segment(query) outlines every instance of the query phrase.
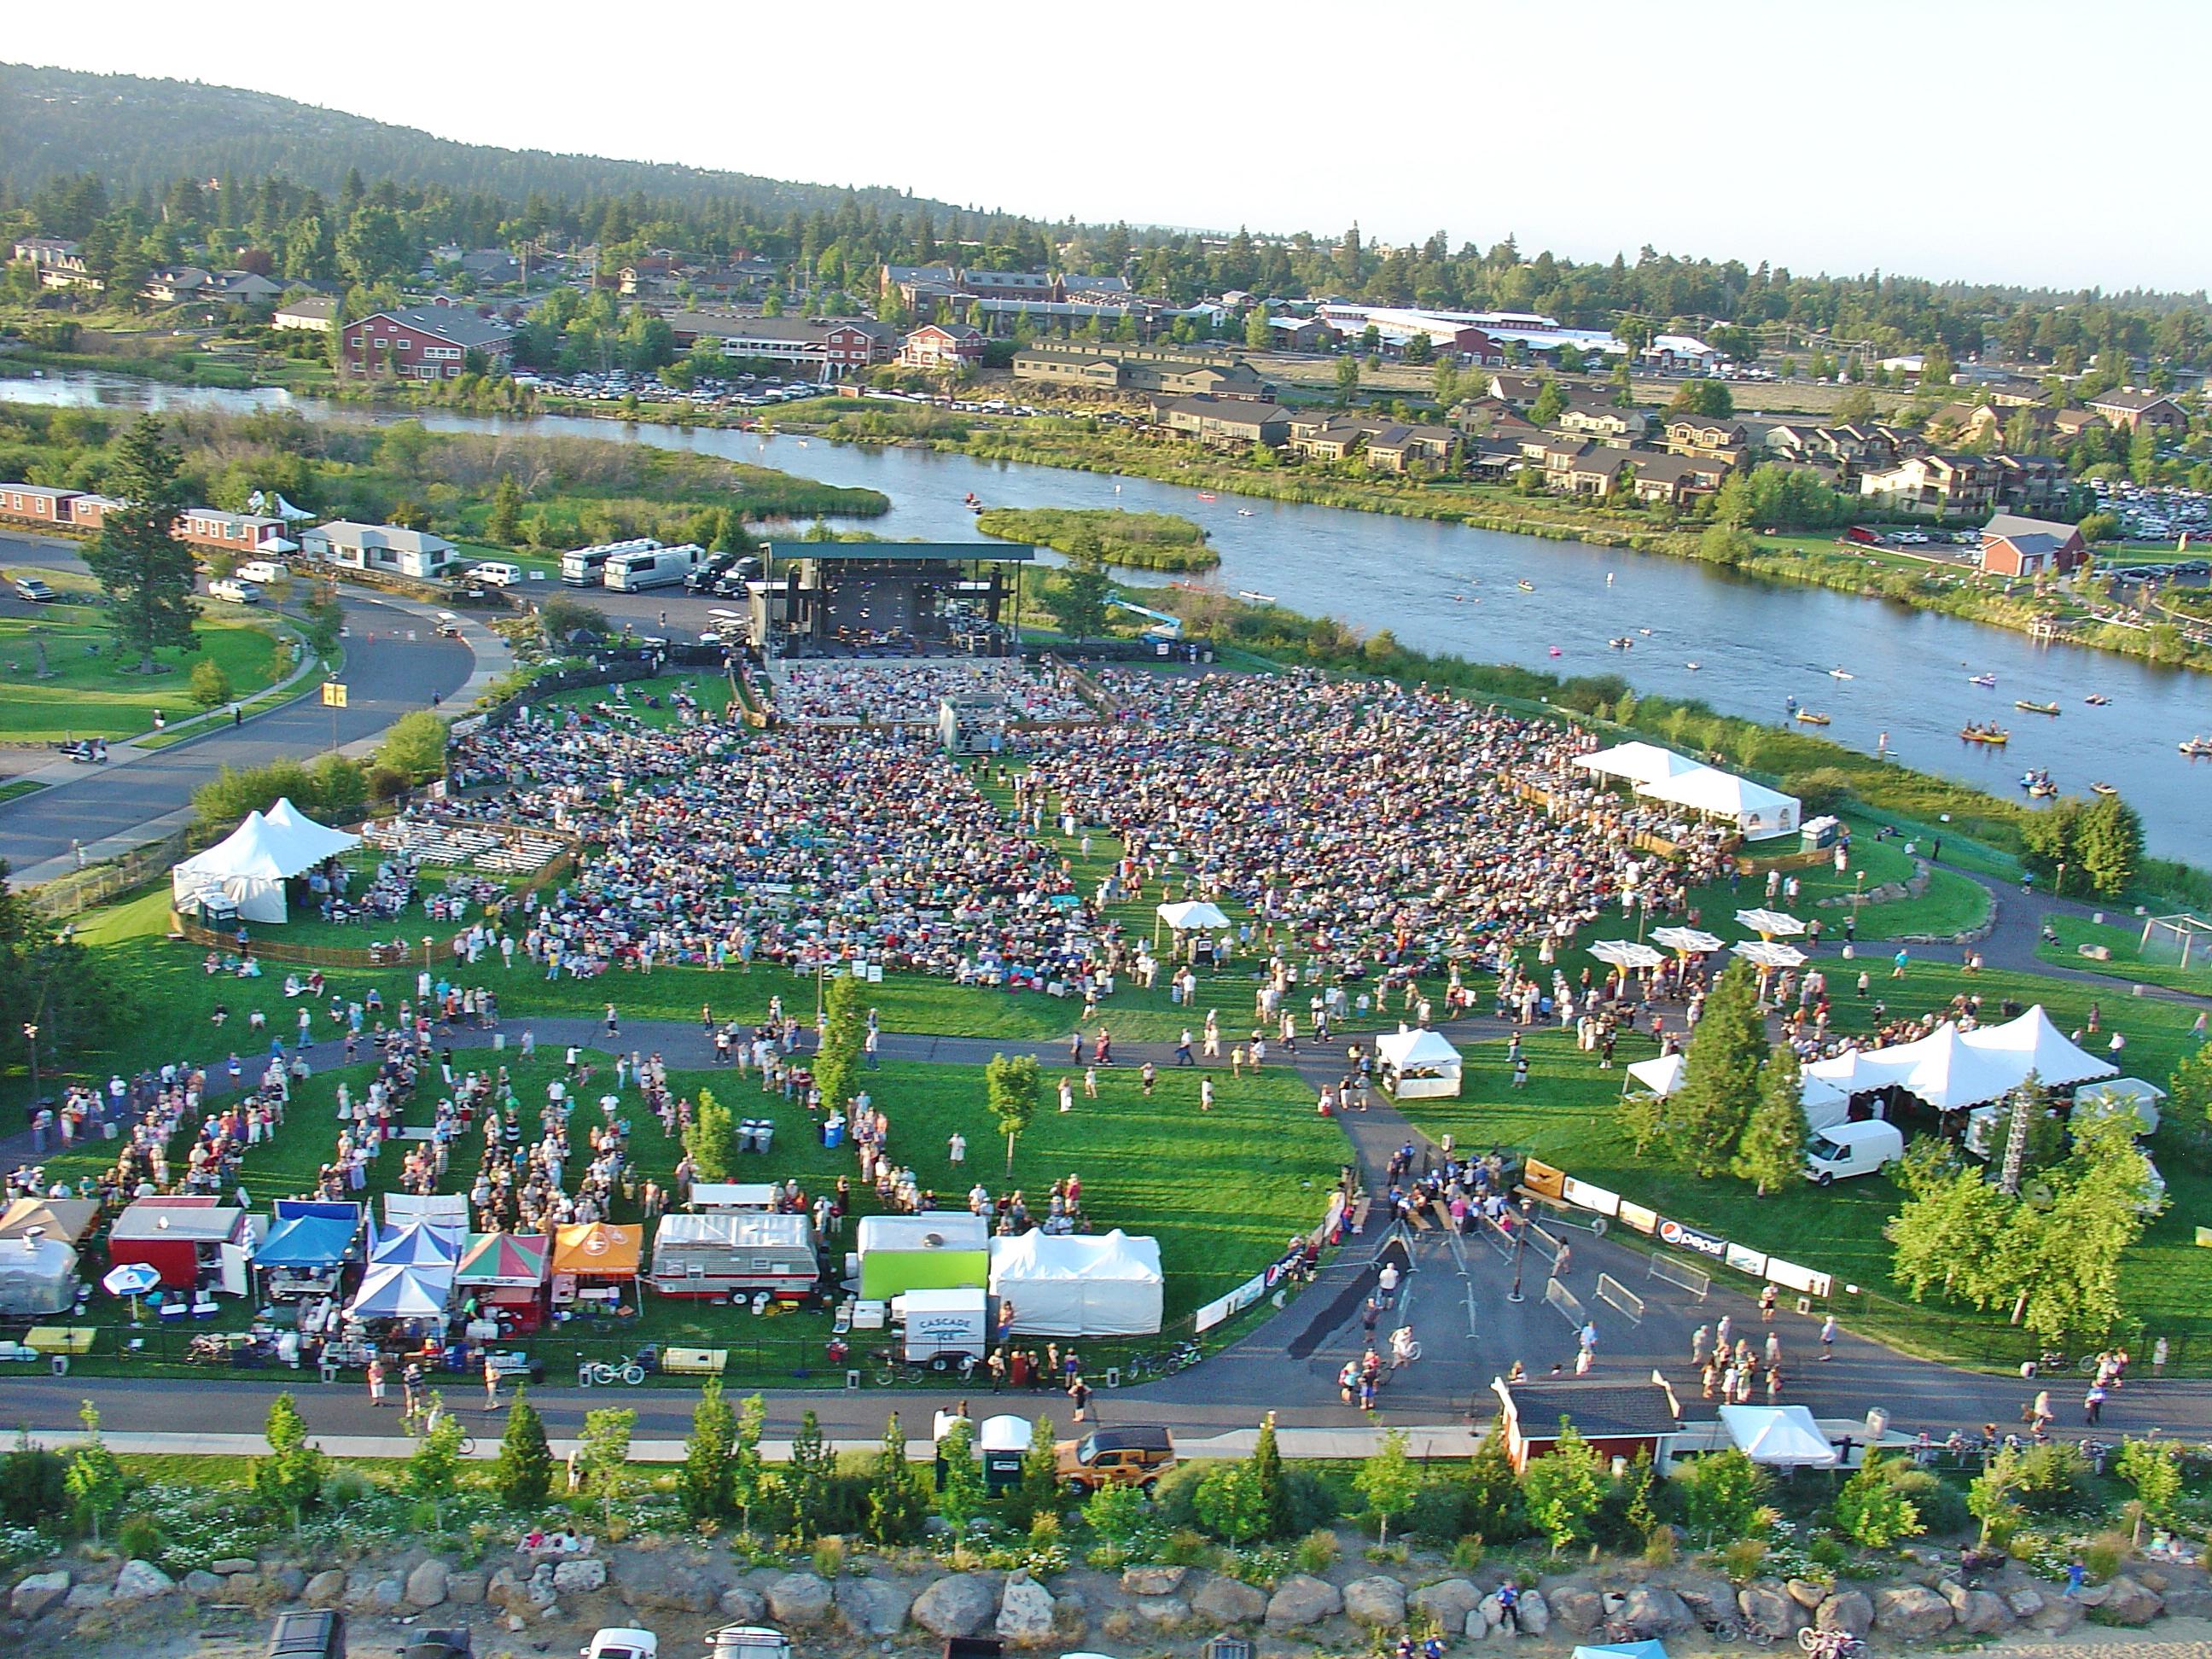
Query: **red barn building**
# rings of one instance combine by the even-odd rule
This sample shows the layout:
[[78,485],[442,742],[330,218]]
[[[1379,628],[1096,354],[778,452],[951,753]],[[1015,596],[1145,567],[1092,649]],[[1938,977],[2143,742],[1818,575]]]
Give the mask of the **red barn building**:
[[458,378],[464,371],[470,351],[502,364],[513,349],[513,329],[460,306],[424,305],[371,313],[344,325],[342,350],[346,372],[369,377],[395,373],[399,378],[428,380]]
[[1670,1388],[1655,1374],[1650,1381],[1632,1383],[1572,1379],[1511,1382],[1495,1378],[1492,1386],[1502,1406],[1508,1453],[1516,1473],[1523,1473],[1533,1458],[1548,1454],[1558,1443],[1563,1419],[1603,1458],[1620,1457],[1632,1461],[1639,1450],[1649,1451],[1654,1463],[1662,1467],[1680,1425],[1680,1408]]

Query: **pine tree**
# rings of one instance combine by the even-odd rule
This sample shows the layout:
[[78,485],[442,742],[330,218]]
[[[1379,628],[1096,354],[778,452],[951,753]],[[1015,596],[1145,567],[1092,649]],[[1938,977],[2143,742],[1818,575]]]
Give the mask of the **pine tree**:
[[264,1427],[264,1437],[272,1449],[270,1455],[255,1462],[253,1486],[263,1501],[286,1512],[295,1532],[303,1511],[319,1501],[327,1470],[327,1459],[321,1450],[309,1443],[306,1427],[290,1393],[284,1393],[270,1404]]
[[1273,1411],[1265,1413],[1255,1442],[1252,1460],[1266,1508],[1265,1535],[1277,1539],[1288,1536],[1291,1529],[1289,1498],[1277,1435]]
[[730,1467],[736,1443],[736,1415],[726,1400],[720,1379],[709,1379],[696,1404],[684,1462],[678,1477],[678,1493],[686,1514],[695,1521],[708,1521],[725,1516],[730,1509]]
[[488,541],[502,547],[514,547],[520,540],[522,493],[512,474],[502,472],[495,485],[485,524],[485,535]]
[[1710,1179],[1729,1165],[1756,1096],[1759,1063],[1767,1048],[1752,965],[1738,959],[1729,963],[1706,998],[1688,1049],[1682,1085],[1673,1098],[1671,1114],[1694,1170]]
[[898,1413],[895,1410],[888,1419],[867,1500],[869,1536],[878,1544],[889,1545],[909,1542],[920,1530],[931,1506],[921,1474],[909,1458]]
[[793,1507],[795,1528],[803,1538],[818,1532],[824,1519],[835,1470],[835,1454],[827,1447],[816,1412],[809,1407],[803,1415],[801,1425],[793,1441],[787,1480]]
[[1759,1073],[1758,1099],[1743,1131],[1731,1168],[1737,1177],[1753,1183],[1759,1196],[1789,1189],[1802,1175],[1808,1127],[1802,1103],[1802,1067],[1795,1050],[1786,1042],[1774,1046]]
[[981,1468],[975,1453],[972,1427],[964,1419],[955,1421],[938,1443],[938,1455],[943,1466],[942,1482],[936,1498],[937,1512],[952,1528],[956,1537],[965,1536],[973,1521],[982,1513],[988,1500]]
[[493,1485],[503,1503],[512,1508],[531,1511],[544,1504],[551,1491],[555,1465],[541,1417],[527,1401],[525,1390],[518,1389],[509,1409],[507,1425],[492,1475]]
[[1047,1417],[1034,1420],[1030,1443],[1024,1456],[1018,1482],[1004,1500],[1007,1519],[1016,1528],[1025,1531],[1038,1516],[1058,1512],[1059,1486],[1053,1422]]
[[768,1471],[759,1446],[765,1423],[764,1397],[756,1394],[744,1399],[739,1412],[736,1440],[729,1463],[729,1498],[738,1509],[743,1528],[750,1532],[753,1510],[763,1495]]
[[123,503],[105,514],[99,535],[84,550],[86,562],[108,597],[113,627],[122,651],[137,655],[139,672],[152,672],[157,647],[196,650],[193,556],[173,533],[181,511],[180,453],[165,441],[163,422],[149,414],[133,424],[118,441],[106,485]]

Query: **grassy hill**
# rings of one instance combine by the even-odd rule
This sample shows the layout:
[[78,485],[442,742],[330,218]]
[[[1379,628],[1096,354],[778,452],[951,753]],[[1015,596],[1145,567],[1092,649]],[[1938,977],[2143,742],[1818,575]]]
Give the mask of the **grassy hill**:
[[[423,132],[242,88],[19,64],[0,64],[0,175],[22,192],[56,173],[98,173],[116,194],[145,185],[158,189],[183,173],[249,177],[274,173],[334,194],[350,167],[364,175],[523,201],[533,191],[570,200],[630,195],[696,204],[737,198],[763,215],[836,210],[847,194],[844,186],[791,182],[720,170],[462,143]],[[854,188],[861,206],[873,203],[887,214],[926,206],[940,219],[956,210],[887,186]]]

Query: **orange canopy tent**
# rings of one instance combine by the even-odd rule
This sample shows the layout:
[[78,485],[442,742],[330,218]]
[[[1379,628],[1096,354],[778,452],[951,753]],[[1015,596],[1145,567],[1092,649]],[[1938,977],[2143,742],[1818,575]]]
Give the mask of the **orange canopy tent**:
[[593,1223],[556,1227],[550,1264],[554,1278],[554,1300],[557,1304],[585,1300],[619,1301],[621,1284],[637,1280],[642,1256],[643,1229],[641,1225]]

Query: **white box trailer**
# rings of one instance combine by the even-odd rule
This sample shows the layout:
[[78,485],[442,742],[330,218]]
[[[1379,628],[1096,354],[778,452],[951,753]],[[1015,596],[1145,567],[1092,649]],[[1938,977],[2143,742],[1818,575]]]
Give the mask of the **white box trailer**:
[[906,1361],[931,1364],[934,1369],[950,1369],[963,1359],[980,1359],[988,1352],[989,1324],[988,1292],[980,1289],[914,1289],[891,1298],[892,1320],[902,1328],[902,1352]]
[[818,1287],[820,1270],[811,1223],[807,1217],[743,1212],[664,1215],[655,1234],[648,1281],[658,1292],[665,1296],[704,1298],[748,1297],[762,1291],[783,1300],[799,1300]]

